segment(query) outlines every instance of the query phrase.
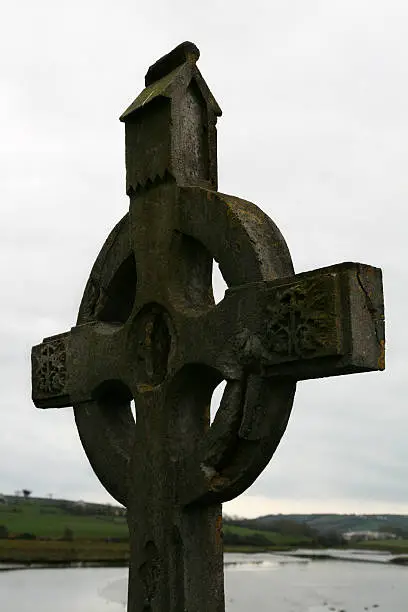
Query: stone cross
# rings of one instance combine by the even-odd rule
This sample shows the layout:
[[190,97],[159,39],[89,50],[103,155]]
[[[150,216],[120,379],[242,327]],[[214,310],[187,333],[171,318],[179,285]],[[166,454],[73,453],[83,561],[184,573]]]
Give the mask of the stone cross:
[[[287,244],[273,221],[251,202],[217,192],[216,119],[222,113],[196,65],[200,53],[193,43],[183,43],[148,69],[145,88],[121,117],[126,129],[127,193],[130,199],[129,211],[111,232],[95,262],[82,299],[76,326],[66,333],[47,338],[32,350],[32,397],[39,408],[73,406],[81,441],[95,473],[112,496],[127,507],[130,538],[129,612],[224,612],[222,516],[221,504],[244,492],[268,464],[285,430],[290,415],[297,380],[384,369],[384,326],[381,270],[358,263],[344,263],[295,275]],[[212,260],[217,261],[228,288],[222,301],[215,306],[212,290]],[[223,380],[228,381],[216,417],[210,426],[209,408],[213,390]],[[136,423],[129,406],[135,399]]]

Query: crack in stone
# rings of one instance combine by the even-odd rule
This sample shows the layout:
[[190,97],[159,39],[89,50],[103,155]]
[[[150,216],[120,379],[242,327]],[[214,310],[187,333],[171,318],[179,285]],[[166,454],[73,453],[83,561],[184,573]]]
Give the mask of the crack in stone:
[[371,298],[368,292],[364,286],[363,282],[360,276],[360,271],[357,267],[357,275],[356,273],[358,283],[364,294],[367,306],[374,323],[375,333],[377,342],[381,350],[383,350],[384,340],[379,337],[378,326],[379,320],[378,313],[379,309],[375,307]]

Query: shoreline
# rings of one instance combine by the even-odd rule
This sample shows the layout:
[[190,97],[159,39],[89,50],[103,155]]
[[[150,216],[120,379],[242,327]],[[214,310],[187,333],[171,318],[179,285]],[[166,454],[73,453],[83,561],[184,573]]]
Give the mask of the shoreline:
[[129,562],[129,546],[127,542],[106,542],[98,540],[76,540],[70,541],[48,540],[0,540],[0,564],[38,565],[57,566],[55,565],[93,564],[114,566],[118,564],[124,566]]
[[[35,555],[33,549],[33,542],[30,542],[30,552],[26,551],[22,554],[21,545],[20,544],[18,554],[12,554],[12,549],[9,550],[7,555],[0,549],[0,573],[8,571],[27,569],[70,569],[83,568],[120,567],[127,568],[129,564],[129,553],[127,547],[124,551],[123,545],[113,544],[108,545],[109,549],[103,548],[104,554],[98,555],[98,546],[90,542],[83,542],[81,547],[72,543],[56,543],[68,545],[57,551],[54,543],[52,554],[45,554],[48,542],[38,542],[40,550]],[[315,549],[275,549],[239,550],[227,547],[223,553],[250,555],[260,554],[281,557],[279,562],[283,562],[282,557],[311,561],[339,561],[355,563],[371,563],[385,565],[396,565],[408,567],[408,555],[385,551],[378,551],[359,549]],[[224,561],[224,566],[246,564],[247,561]],[[264,560],[248,561],[256,564],[262,564]]]

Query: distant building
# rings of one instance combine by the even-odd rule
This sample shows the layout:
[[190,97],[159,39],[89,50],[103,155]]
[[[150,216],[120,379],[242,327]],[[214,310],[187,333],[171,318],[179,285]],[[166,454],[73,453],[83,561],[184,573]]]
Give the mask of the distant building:
[[4,505],[7,504],[7,500],[5,499],[6,498],[0,495],[0,504]]
[[81,500],[78,501],[74,502],[73,501],[73,505],[77,507],[85,508],[87,507],[87,503],[85,501]]
[[342,534],[344,539],[348,541],[375,540],[381,540],[396,539],[397,536],[393,533],[382,532],[370,531],[351,531]]

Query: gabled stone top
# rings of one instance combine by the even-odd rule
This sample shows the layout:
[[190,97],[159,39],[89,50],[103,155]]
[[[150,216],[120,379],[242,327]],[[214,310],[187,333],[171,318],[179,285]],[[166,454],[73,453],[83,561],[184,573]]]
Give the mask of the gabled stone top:
[[200,55],[198,48],[192,42],[184,42],[179,45],[169,53],[162,57],[149,68],[145,77],[145,81],[146,87],[120,117],[121,121],[126,122],[130,116],[160,96],[172,99],[176,93],[181,89],[185,89],[193,78],[197,84],[206,103],[212,110],[216,116],[221,116],[222,112],[220,108],[197,67],[196,62]]

